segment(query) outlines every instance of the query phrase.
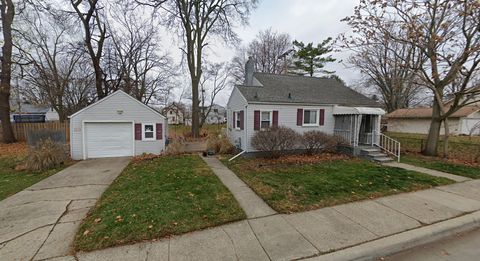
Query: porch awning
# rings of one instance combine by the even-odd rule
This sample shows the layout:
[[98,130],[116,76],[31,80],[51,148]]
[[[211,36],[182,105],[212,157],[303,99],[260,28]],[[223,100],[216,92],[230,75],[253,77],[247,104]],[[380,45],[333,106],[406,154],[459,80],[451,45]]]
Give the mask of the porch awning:
[[333,115],[385,115],[386,113],[383,109],[379,108],[369,107],[355,107],[339,106],[335,106],[333,110]]

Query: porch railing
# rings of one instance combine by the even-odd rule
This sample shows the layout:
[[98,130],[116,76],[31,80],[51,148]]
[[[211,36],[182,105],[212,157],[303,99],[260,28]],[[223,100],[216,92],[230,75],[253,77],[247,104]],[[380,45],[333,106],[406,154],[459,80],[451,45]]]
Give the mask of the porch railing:
[[[396,157],[397,161],[400,162],[401,148],[401,143],[379,132],[375,131],[374,130],[374,134],[378,134],[378,135],[378,140],[374,141],[373,144],[377,146],[383,150],[387,153],[392,155],[392,156]],[[376,136],[377,136],[377,135],[373,135]]]
[[350,131],[349,130],[335,129],[334,130],[334,136],[335,136],[339,137],[342,141],[349,145],[354,145],[352,139],[352,135]]

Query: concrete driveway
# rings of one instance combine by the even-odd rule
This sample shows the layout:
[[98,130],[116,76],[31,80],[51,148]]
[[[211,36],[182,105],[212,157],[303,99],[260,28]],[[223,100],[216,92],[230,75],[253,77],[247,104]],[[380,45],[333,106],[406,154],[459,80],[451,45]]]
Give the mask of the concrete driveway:
[[64,256],[70,253],[74,237],[80,223],[105,190],[129,163],[130,158],[107,158],[82,161],[61,171],[18,193],[0,201],[0,256],[2,260],[38,260]]

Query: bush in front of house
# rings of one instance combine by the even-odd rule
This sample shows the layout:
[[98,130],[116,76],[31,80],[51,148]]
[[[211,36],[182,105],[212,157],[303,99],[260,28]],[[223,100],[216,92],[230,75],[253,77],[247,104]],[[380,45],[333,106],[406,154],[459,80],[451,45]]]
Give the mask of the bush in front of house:
[[59,142],[56,142],[49,138],[47,138],[37,142],[35,146],[31,147],[28,153],[27,158],[25,164],[26,169],[34,171],[46,170],[57,166],[63,163],[67,160],[67,154],[65,145]]
[[176,138],[178,139],[173,139],[168,145],[166,148],[165,153],[165,155],[179,155],[183,153],[184,153],[184,143],[182,139]]
[[256,132],[252,138],[251,143],[254,148],[259,151],[264,152],[269,152],[271,157],[278,157],[285,153],[286,151],[295,149],[300,137],[300,135],[292,129],[284,126],[280,126],[278,127],[273,127],[260,131]]
[[310,130],[312,131],[305,132],[302,136],[302,143],[309,154],[324,152],[335,152],[337,147],[340,143],[339,139],[333,135],[328,134],[317,130]]
[[207,150],[212,150],[216,153],[225,154],[229,154],[234,152],[235,151],[235,147],[230,141],[227,135],[222,133],[212,133],[208,135],[207,146]]

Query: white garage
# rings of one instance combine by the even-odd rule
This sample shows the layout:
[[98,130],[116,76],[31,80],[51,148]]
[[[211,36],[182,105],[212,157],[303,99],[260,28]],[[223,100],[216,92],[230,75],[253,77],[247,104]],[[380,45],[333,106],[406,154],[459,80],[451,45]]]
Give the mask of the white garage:
[[155,110],[149,107],[122,91],[118,91],[70,116],[70,149],[72,159],[78,160],[92,158],[119,157],[139,155],[146,153],[160,154],[165,148],[168,127],[165,117]]

